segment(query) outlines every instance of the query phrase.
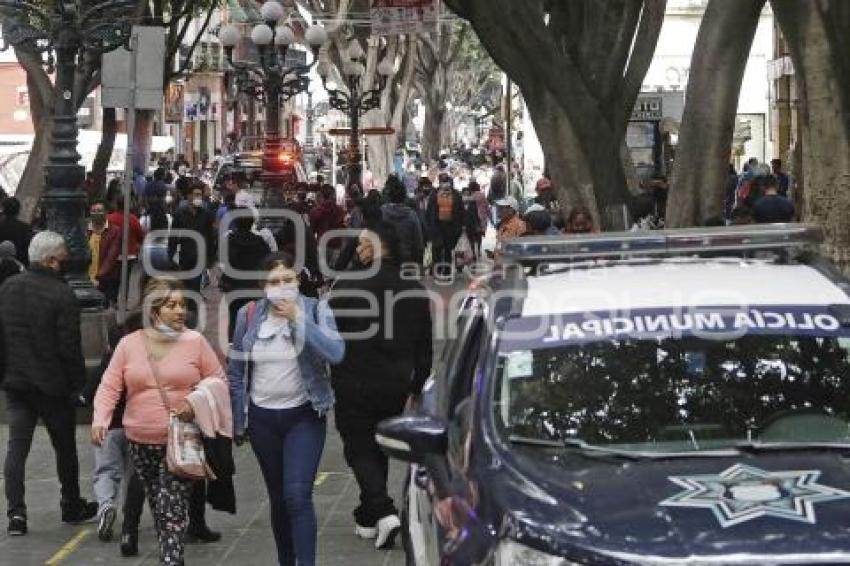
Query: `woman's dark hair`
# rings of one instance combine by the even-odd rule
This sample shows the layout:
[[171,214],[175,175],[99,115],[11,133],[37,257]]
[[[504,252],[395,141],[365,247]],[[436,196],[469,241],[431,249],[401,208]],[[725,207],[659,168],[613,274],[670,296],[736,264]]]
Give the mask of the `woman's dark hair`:
[[576,221],[579,216],[583,216],[592,222],[593,221],[593,217],[590,211],[587,207],[582,206],[578,206],[572,209],[567,219],[567,224],[569,225]]
[[[281,267],[286,269],[295,270],[295,266],[296,260],[295,255],[287,251],[280,251],[271,253],[265,257],[261,265],[261,270],[267,274],[273,270]],[[316,288],[311,282],[308,273],[302,268],[297,274],[299,282],[299,292],[304,296],[317,298],[318,294]],[[264,287],[266,283],[265,277],[259,281],[260,287]]]
[[383,215],[381,209],[381,199],[377,191],[370,191],[370,193],[359,202],[363,218],[364,227],[370,229],[374,227],[382,221]]
[[552,225],[552,221],[551,214],[545,210],[536,210],[527,214],[525,220],[533,232],[538,234],[546,232]]
[[267,273],[279,267],[283,267],[287,269],[294,269],[295,263],[295,256],[289,252],[283,251],[273,252],[265,257],[261,265],[261,271]]
[[[237,217],[232,220],[232,226],[235,231],[245,233],[250,232],[255,222],[255,219],[253,215],[243,215]],[[248,210],[247,208],[242,210]]]
[[477,181],[470,181],[468,185],[468,188],[471,193],[474,192],[478,192],[482,189]]
[[376,235],[386,253],[382,259],[390,263],[397,263],[400,256],[399,239],[398,232],[394,225],[388,222],[381,221],[372,226],[367,229]]
[[403,204],[407,197],[407,189],[397,175],[391,174],[387,179],[384,190],[388,202],[396,204]]
[[155,198],[148,201],[148,213],[150,221],[150,230],[168,230],[168,218],[165,209],[164,203],[162,198]]

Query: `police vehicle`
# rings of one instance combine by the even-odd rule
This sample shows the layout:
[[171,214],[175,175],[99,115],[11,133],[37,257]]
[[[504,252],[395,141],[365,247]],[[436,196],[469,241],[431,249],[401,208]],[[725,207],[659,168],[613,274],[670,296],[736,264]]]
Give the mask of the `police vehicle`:
[[[241,151],[225,157],[216,170],[213,183],[213,190],[220,192],[224,189],[226,179],[231,176],[250,185],[262,181],[264,170],[263,166],[264,152],[260,150],[253,151]],[[295,140],[282,140],[280,149],[270,170],[280,175],[286,180],[293,183],[303,183],[309,181],[303,165],[303,157],[300,147]]]
[[818,228],[802,225],[774,225],[513,240],[504,247],[505,266],[470,294],[457,322],[457,336],[446,348],[441,370],[427,383],[420,412],[381,422],[376,437],[385,453],[411,463],[403,510],[404,538],[409,564],[460,564],[529,565],[612,564],[778,564],[850,563],[850,285],[840,273],[810,250],[823,239]]

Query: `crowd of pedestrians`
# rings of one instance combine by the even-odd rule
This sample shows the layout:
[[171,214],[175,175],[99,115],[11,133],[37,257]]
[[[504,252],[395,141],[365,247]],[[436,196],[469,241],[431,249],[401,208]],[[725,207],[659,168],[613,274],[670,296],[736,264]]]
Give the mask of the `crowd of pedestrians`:
[[[25,466],[37,420],[44,421],[54,450],[61,489],[61,520],[72,524],[96,519],[99,538],[110,541],[121,510],[120,554],[136,556],[144,500],[151,510],[162,564],[184,564],[185,543],[217,541],[222,536],[207,525],[206,506],[235,514],[232,447],[249,443],[262,472],[270,503],[272,530],[280,564],[303,566],[316,562],[317,526],[312,492],[324,448],[328,415],[331,411],[361,496],[353,515],[353,533],[382,549],[392,546],[402,524],[388,485],[388,460],[375,443],[376,424],[414,405],[430,372],[433,358],[431,307],[423,281],[428,273],[444,278],[464,264],[499,256],[498,245],[516,238],[597,232],[591,211],[580,206],[562,215],[552,178],[540,178],[533,203],[526,203],[500,164],[485,178],[476,170],[441,163],[431,175],[412,167],[390,176],[381,190],[350,186],[343,194],[319,177],[313,185],[291,183],[271,196],[286,215],[267,217],[252,185],[237,173],[225,180],[219,194],[182,164],[160,167],[148,178],[136,174],[130,203],[125,203],[117,180],[102,195],[89,191],[88,241],[91,258],[87,274],[111,307],[129,302],[131,284],[121,278],[124,261],[141,296],[124,319],[110,323],[108,346],[98,370],[87,373],[83,359],[79,308],[73,292],[63,281],[70,253],[62,236],[45,230],[37,233],[19,219],[20,205],[13,197],[3,200],[0,227],[0,384],[6,393],[9,434],[4,473],[9,535],[25,536],[30,526],[25,499]],[[794,217],[790,180],[776,160],[770,168],[751,159],[740,176],[730,169],[725,222],[785,222]],[[169,466],[168,443],[174,420],[197,424],[217,473],[203,479],[186,477]],[[75,434],[76,407],[92,406],[91,440],[94,445],[93,502],[82,498]],[[214,284],[227,304],[227,340],[212,342],[198,330]],[[638,204],[648,217],[662,218],[666,179],[654,179]],[[495,234],[496,250],[482,249],[489,233]]]

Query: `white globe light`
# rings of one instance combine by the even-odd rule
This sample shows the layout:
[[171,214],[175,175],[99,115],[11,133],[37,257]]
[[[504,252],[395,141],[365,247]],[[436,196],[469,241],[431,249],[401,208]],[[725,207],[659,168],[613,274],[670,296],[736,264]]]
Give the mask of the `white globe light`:
[[319,47],[326,43],[328,39],[327,31],[321,26],[315,25],[307,28],[305,35],[305,39],[308,44],[313,47]]
[[389,76],[395,73],[395,67],[393,62],[388,59],[384,59],[378,66],[377,70],[380,75],[385,76]]
[[272,28],[265,24],[259,24],[254,26],[251,33],[251,39],[257,46],[267,46],[272,42],[273,36]]
[[292,44],[296,41],[295,35],[293,31],[290,27],[286,26],[282,26],[277,28],[276,29],[275,44],[279,46],[288,46]]
[[284,9],[282,5],[275,0],[269,0],[263,4],[260,11],[264,21],[269,22],[276,22],[280,20],[284,17]]
[[351,41],[348,50],[348,58],[354,60],[361,59],[365,54],[360,44],[356,39]]
[[219,40],[224,47],[235,47],[241,39],[241,33],[238,27],[232,24],[222,27],[219,33]]

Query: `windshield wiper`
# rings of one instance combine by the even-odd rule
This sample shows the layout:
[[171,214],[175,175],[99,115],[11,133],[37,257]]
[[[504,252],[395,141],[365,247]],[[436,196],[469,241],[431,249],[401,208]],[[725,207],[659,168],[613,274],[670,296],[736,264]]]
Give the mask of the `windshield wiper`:
[[807,450],[812,451],[822,450],[827,451],[837,451],[845,453],[850,453],[850,443],[810,442],[742,442],[734,445],[735,449],[743,453],[757,454],[767,452],[792,451],[803,451]]
[[631,460],[639,460],[644,459],[642,455],[620,450],[591,445],[580,439],[571,439],[553,440],[534,438],[515,435],[511,435],[509,438],[510,443],[547,448],[573,448],[583,455],[590,456],[611,456]]

